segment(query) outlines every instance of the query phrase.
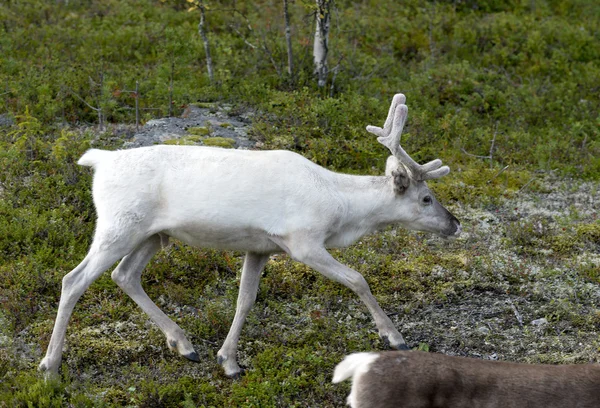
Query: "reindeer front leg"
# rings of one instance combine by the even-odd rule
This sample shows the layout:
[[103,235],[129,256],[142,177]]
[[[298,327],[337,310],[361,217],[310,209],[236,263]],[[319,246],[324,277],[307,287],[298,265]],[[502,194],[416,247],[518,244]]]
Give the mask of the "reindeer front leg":
[[328,278],[340,283],[347,287],[359,296],[370,312],[374,320],[380,336],[384,342],[389,342],[390,346],[396,349],[404,350],[408,348],[405,341],[402,336],[395,327],[393,323],[381,308],[371,292],[367,282],[361,274],[334,259],[323,246],[315,246],[314,241],[302,240],[302,242],[294,244],[287,243],[281,247],[287,247],[286,251],[291,255],[294,260],[301,262],[316,270]]

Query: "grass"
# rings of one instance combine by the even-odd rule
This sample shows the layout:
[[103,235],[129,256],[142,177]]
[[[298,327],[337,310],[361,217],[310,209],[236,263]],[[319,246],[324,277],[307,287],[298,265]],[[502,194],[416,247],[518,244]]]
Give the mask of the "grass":
[[[343,406],[350,385],[330,385],[331,371],[347,352],[383,349],[370,315],[354,293],[281,254],[273,257],[264,270],[257,301],[240,337],[239,361],[248,371],[239,381],[225,378],[215,356],[227,334],[234,312],[243,253],[192,248],[176,242],[156,255],[143,275],[143,287],[158,306],[184,329],[202,360],[197,365],[169,352],[162,333],[104,273],[79,300],[69,326],[59,381],[44,381],[35,369],[48,345],[60,295],[62,276],[80,262],[90,245],[95,218],[90,192],[91,172],[74,164],[89,146],[118,150],[124,142],[115,126],[99,132],[97,112],[87,106],[101,106],[109,123],[133,123],[131,89],[139,80],[143,120],[179,112],[190,103],[216,111],[220,103],[232,104],[231,114],[252,117],[250,136],[265,148],[289,148],[332,170],[364,174],[382,174],[387,153],[363,130],[366,124],[381,125],[393,92],[406,92],[410,111],[403,147],[420,162],[440,157],[453,168],[451,175],[430,184],[439,199],[461,220],[465,234],[454,243],[392,227],[365,238],[350,248],[331,251],[336,258],[364,275],[380,303],[413,348],[448,354],[515,361],[561,363],[598,361],[600,353],[600,227],[598,215],[600,163],[598,124],[598,5],[590,1],[516,3],[495,1],[446,3],[425,1],[362,3],[338,2],[329,62],[339,61],[339,72],[324,91],[315,87],[309,50],[313,23],[300,19],[310,11],[299,1],[292,5],[296,67],[294,78],[278,74],[262,44],[270,50],[276,65],[286,62],[279,4],[237,1],[238,13],[216,8],[208,11],[217,81],[210,84],[204,72],[204,50],[196,31],[198,16],[184,11],[180,3],[134,0],[47,5],[35,0],[0,5],[0,84],[0,113],[15,117],[15,125],[0,127],[0,406],[91,406],[188,407]],[[183,142],[224,142],[193,129]],[[492,160],[472,157],[489,155],[493,139]],[[261,45],[251,50],[247,42]]]
[[[35,168],[20,184],[6,183],[6,193],[0,202],[4,217],[13,221],[2,226],[20,246],[4,245],[3,252],[10,261],[2,264],[2,349],[0,369],[3,377],[0,400],[12,405],[143,406],[275,406],[342,406],[348,385],[334,386],[329,382],[333,366],[348,352],[383,348],[368,312],[353,293],[283,255],[277,255],[267,264],[255,306],[248,319],[240,341],[239,359],[248,371],[240,381],[226,379],[216,361],[216,352],[226,336],[233,315],[243,254],[193,248],[177,243],[157,254],[143,276],[143,284],[150,297],[187,332],[202,360],[197,365],[169,352],[162,334],[149,320],[111,281],[108,272],[95,282],[79,302],[69,327],[60,383],[45,383],[34,371],[49,341],[59,293],[61,276],[78,263],[88,247],[93,225],[88,172],[66,161],[53,182],[49,163],[56,166],[51,154],[36,163],[21,159],[12,170],[25,174],[28,166]],[[427,235],[391,228],[363,239],[357,245],[332,252],[336,258],[365,275],[384,310],[390,314],[412,347],[451,354],[516,361],[556,363],[597,361],[599,312],[597,212],[580,204],[598,199],[596,183],[539,176],[535,189],[469,203],[461,197],[450,199],[452,211],[461,219],[466,234],[458,241],[447,243]],[[56,182],[72,172],[83,193],[64,185],[60,200],[41,212],[36,203],[47,194],[55,198]],[[544,317],[548,323],[537,326],[531,322]],[[94,135],[80,136],[82,146]],[[24,189],[28,194],[11,194]]]

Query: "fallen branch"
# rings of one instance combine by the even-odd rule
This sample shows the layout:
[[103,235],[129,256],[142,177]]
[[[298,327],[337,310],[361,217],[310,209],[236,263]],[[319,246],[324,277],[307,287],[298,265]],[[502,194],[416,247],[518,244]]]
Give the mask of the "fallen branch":
[[[102,108],[100,107],[96,108],[91,105],[80,96],[76,93],[70,88],[68,87],[64,87],[70,94],[74,96],[82,102],[91,109],[97,112],[99,121],[98,124],[100,131],[104,131],[104,125],[103,121]],[[93,81],[90,76],[90,82],[94,85]]]
[[516,194],[518,194],[520,193],[535,180],[535,177],[532,177],[529,181],[518,190]]
[[468,152],[463,148],[461,148],[462,152],[470,156],[483,159],[489,159],[490,161],[490,169],[492,169],[493,165],[493,153],[495,145],[495,142],[497,134],[498,122],[496,122],[494,129],[493,138],[491,144],[490,150],[488,155],[486,156],[472,154]]
[[520,327],[523,328],[523,320],[522,315],[521,315],[512,301],[513,300],[508,299],[508,301],[518,322]]
[[468,152],[463,148],[461,148],[462,152],[468,155],[469,156],[477,158],[486,159],[491,159],[491,158],[488,154],[487,156],[477,155]]
[[92,106],[80,96],[71,89],[67,87],[66,86],[66,90],[86,105],[91,109],[97,112],[102,110],[100,109],[102,108],[97,108]]
[[258,47],[255,45],[246,40],[241,32],[232,24],[230,24],[229,27],[238,34],[238,35],[244,42],[247,45],[253,49],[257,49]]
[[503,168],[493,177],[489,180],[488,179],[487,184],[489,184],[495,179],[499,176],[506,170],[509,168],[509,165],[508,165]]

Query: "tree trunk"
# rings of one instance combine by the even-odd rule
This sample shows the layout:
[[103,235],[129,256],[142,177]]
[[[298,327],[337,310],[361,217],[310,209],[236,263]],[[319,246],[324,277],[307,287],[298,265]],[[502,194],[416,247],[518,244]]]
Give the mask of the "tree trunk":
[[100,73],[99,91],[98,98],[98,112],[99,128],[100,132],[105,130],[105,126],[104,122],[105,116],[102,109],[103,99],[104,74],[102,69]]
[[290,19],[289,17],[288,6],[289,0],[284,0],[284,10],[285,30],[285,34],[287,47],[288,67],[288,73],[292,78],[293,74],[293,57],[291,37]]
[[316,16],[316,27],[313,52],[315,67],[315,71],[317,75],[318,83],[318,87],[324,87],[326,84],[328,73],[327,59],[328,49],[328,38],[330,26],[330,7],[333,0],[316,0],[317,7]]
[[201,18],[198,26],[198,30],[201,37],[203,41],[206,57],[206,61],[208,74],[210,82],[213,83],[214,79],[212,58],[211,58],[209,42],[206,32],[205,27],[205,9],[204,5],[200,2],[199,6],[201,14]]

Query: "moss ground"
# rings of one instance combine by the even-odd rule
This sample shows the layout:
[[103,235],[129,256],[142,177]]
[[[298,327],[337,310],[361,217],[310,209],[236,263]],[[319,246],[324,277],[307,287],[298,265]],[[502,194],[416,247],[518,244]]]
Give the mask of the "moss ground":
[[[92,232],[93,217],[88,194],[89,173],[72,165],[76,182],[82,192],[72,191],[63,198],[61,214],[72,214],[70,223],[60,223],[57,211],[32,211],[39,198],[33,190],[58,182],[41,178],[24,179],[21,186],[7,186],[0,203],[4,212],[13,218],[2,226],[19,246],[6,244],[3,249],[14,261],[2,264],[2,311],[0,315],[0,370],[4,380],[0,390],[0,400],[10,405],[80,406],[342,406],[349,386],[329,384],[333,367],[348,352],[383,349],[370,316],[354,294],[283,255],[274,255],[263,273],[258,300],[247,321],[240,343],[239,358],[247,373],[238,381],[225,378],[215,356],[227,333],[233,315],[243,254],[191,248],[177,242],[156,255],[143,276],[143,285],[153,300],[185,330],[202,360],[197,365],[169,352],[161,333],[125,294],[117,289],[106,272],[81,298],[69,326],[60,383],[44,383],[35,370],[48,343],[54,320],[62,274],[80,261]],[[599,222],[597,208],[592,204],[600,201],[598,182],[577,180],[550,175],[531,175],[536,181],[528,184],[523,174],[507,174],[507,179],[487,181],[495,175],[481,171],[482,177],[469,184],[474,190],[503,191],[475,202],[452,198],[441,181],[433,187],[463,223],[464,235],[451,243],[428,235],[392,228],[367,237],[353,247],[332,251],[336,258],[364,274],[379,302],[414,348],[457,355],[500,360],[552,363],[599,361],[600,349]],[[21,197],[24,206],[16,209],[13,203]],[[89,134],[78,141],[83,147]],[[74,236],[66,243],[62,234]],[[63,260],[53,259],[62,252]],[[11,193],[23,189],[19,196]]]
[[[201,359],[196,365],[170,352],[160,331],[104,273],[79,300],[69,326],[59,381],[44,381],[35,369],[48,345],[57,309],[62,277],[85,257],[93,231],[95,218],[90,192],[91,172],[74,164],[88,147],[120,149],[134,122],[132,90],[139,80],[142,120],[179,113],[190,104],[211,108],[226,102],[234,115],[253,119],[249,135],[263,148],[289,148],[332,170],[364,174],[382,174],[387,153],[363,130],[366,124],[382,125],[393,92],[406,92],[411,113],[402,145],[420,162],[439,157],[452,167],[451,175],[430,184],[437,196],[463,223],[464,236],[451,242],[393,227],[366,237],[350,248],[331,251],[336,258],[365,275],[377,299],[413,348],[477,358],[549,363],[600,362],[600,135],[599,131],[600,17],[597,1],[397,1],[359,2],[337,1],[330,61],[339,61],[337,76],[330,75],[327,90],[317,89],[312,72],[310,46],[314,27],[308,2],[292,2],[296,64],[294,77],[284,75],[286,56],[279,2],[233,1],[208,10],[216,79],[212,84],[205,74],[204,48],[197,34],[198,15],[185,12],[184,2],[143,0],[47,2],[28,0],[0,3],[0,407],[197,407],[343,407],[350,385],[330,383],[333,368],[348,352],[383,349],[370,316],[354,294],[283,255],[274,255],[264,270],[257,301],[242,332],[238,356],[247,373],[239,380],[226,379],[215,359],[233,318],[243,254],[192,248],[177,242],[155,255],[143,276],[143,286],[154,301],[186,331]],[[190,144],[212,139],[199,127],[183,141]],[[108,129],[99,132],[97,111],[89,107],[102,107]],[[473,157],[488,155],[494,140],[493,159]]]

